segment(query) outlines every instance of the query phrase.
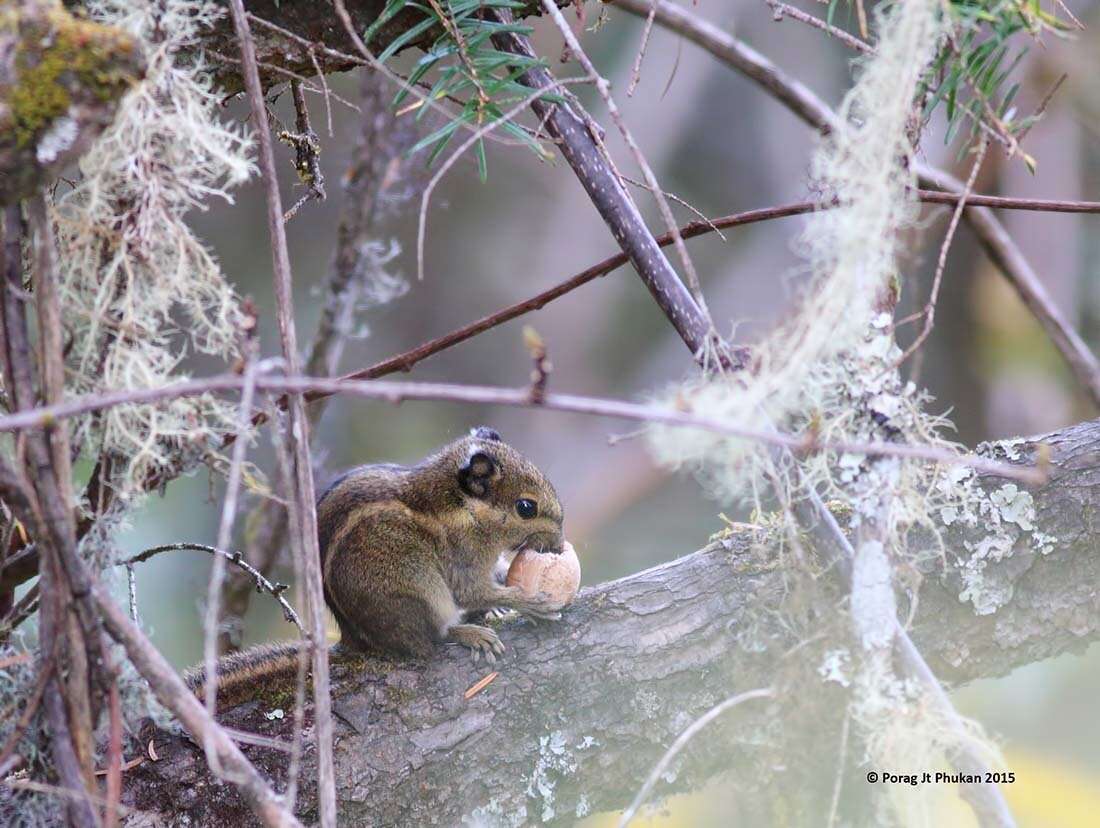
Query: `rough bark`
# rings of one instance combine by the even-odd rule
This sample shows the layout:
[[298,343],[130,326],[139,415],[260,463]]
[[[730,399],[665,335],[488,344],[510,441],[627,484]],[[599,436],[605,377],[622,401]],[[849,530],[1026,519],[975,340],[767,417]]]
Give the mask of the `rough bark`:
[[0,8],[0,204],[13,204],[51,182],[67,164],[78,158],[113,119],[118,103],[126,91],[143,76],[143,56],[131,37],[119,29],[72,17],[56,0],[21,0]]
[[[726,697],[755,687],[780,687],[777,700],[754,700],[730,712],[687,748],[656,795],[697,788],[718,773],[737,770],[730,784],[749,791],[768,787],[787,793],[783,818],[794,825],[828,797],[806,780],[821,779],[831,788],[833,775],[806,774],[806,767],[835,760],[835,726],[844,707],[843,689],[816,676],[825,649],[836,643],[813,634],[828,627],[843,591],[838,585],[806,601],[767,543],[747,532],[736,533],[693,554],[617,581],[585,589],[560,623],[535,625],[523,620],[505,625],[501,635],[509,648],[494,682],[468,701],[463,692],[490,671],[450,647],[426,664],[357,657],[335,659],[333,670],[338,795],[342,822],[367,825],[455,825],[470,817],[488,824],[571,823],[578,815],[626,806],[659,756],[690,721]],[[1095,520],[1100,499],[1100,420],[1011,446],[1021,462],[1050,453],[1051,478],[1034,492],[1038,530],[1058,539],[1047,554],[1034,553],[1024,531],[1012,551],[984,572],[1012,594],[995,612],[980,616],[959,597],[958,562],[948,553],[946,569],[928,572],[921,585],[912,632],[917,644],[940,676],[956,683],[1005,673],[1020,665],[1088,646],[1100,629],[1100,567]],[[146,762],[127,773],[125,802],[154,815],[145,820],[210,825],[249,825],[250,814],[231,787],[211,780],[198,747],[178,736],[155,733],[158,762]],[[224,712],[220,720],[235,728],[289,740],[293,686],[289,680],[266,685],[256,698]],[[285,753],[246,745],[248,757],[278,781],[285,776]],[[753,807],[775,807],[776,797],[745,797],[739,818],[773,820],[778,814],[753,813]],[[967,536],[948,534],[949,550],[961,549]],[[299,806],[307,819],[315,803],[304,799]],[[987,478],[983,485],[997,491],[1005,481]],[[278,708],[288,712],[284,719],[266,717]],[[314,772],[307,753],[305,775]]]
[[[246,0],[244,5],[248,13],[316,46],[311,57],[309,49],[294,37],[288,37],[273,28],[258,23],[253,26],[258,60],[264,85],[287,82],[293,73],[310,77],[321,71],[327,73],[350,70],[362,63],[359,54],[329,0]],[[232,21],[228,15],[224,15],[203,39],[203,48],[220,58],[212,66],[217,82],[227,93],[243,91],[243,84],[237,63],[238,49]],[[397,38],[424,19],[424,13],[410,9],[396,15],[379,28],[368,44],[375,55],[381,53]],[[345,5],[357,31],[360,35],[376,20],[387,4],[387,0],[346,0]],[[429,46],[441,33],[438,28],[433,28],[402,45],[401,49]],[[519,17],[542,14],[538,0],[529,0],[515,15]],[[67,0],[67,6],[81,6],[80,0]]]

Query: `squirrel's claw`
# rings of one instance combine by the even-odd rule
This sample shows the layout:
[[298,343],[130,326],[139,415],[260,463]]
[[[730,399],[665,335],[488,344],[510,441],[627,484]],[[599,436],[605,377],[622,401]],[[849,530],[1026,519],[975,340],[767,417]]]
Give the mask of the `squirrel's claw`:
[[494,630],[489,628],[473,624],[460,624],[451,628],[450,633],[451,638],[470,649],[473,661],[477,664],[483,654],[488,664],[494,664],[498,655],[503,655],[505,648]]

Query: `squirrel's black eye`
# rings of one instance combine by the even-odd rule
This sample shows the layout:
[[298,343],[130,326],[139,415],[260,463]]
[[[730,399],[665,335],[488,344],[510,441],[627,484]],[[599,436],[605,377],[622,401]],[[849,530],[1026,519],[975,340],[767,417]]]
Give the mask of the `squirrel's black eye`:
[[536,517],[538,513],[537,503],[531,499],[521,498],[516,501],[515,506],[517,514],[522,518],[529,519]]

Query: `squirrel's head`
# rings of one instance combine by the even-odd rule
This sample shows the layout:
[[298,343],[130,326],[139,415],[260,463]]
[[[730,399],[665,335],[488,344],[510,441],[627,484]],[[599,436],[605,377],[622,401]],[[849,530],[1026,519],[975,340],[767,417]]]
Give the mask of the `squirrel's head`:
[[553,486],[540,470],[516,450],[504,442],[496,431],[486,427],[472,429],[469,435],[451,444],[444,453],[454,462],[456,480],[461,494],[479,520],[487,523],[495,537],[500,537],[507,549],[525,547],[544,552],[561,553],[563,545],[563,509]]

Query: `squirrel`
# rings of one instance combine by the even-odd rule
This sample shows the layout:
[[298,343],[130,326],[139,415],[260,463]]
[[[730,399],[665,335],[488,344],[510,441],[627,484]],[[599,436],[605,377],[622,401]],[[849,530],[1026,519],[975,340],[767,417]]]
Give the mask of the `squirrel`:
[[[340,628],[342,649],[428,658],[440,642],[454,641],[471,649],[475,662],[483,654],[490,663],[505,650],[494,629],[472,622],[480,614],[504,607],[542,619],[558,619],[564,604],[546,595],[530,595],[503,582],[509,560],[522,548],[559,555],[563,548],[563,508],[546,475],[490,428],[478,427],[411,467],[389,464],[362,465],[337,476],[321,494],[316,505],[324,597]],[[219,696],[231,695],[234,685],[264,678],[297,666],[299,642],[262,646],[228,656],[219,663]],[[200,665],[184,674],[193,691],[205,682]]]

